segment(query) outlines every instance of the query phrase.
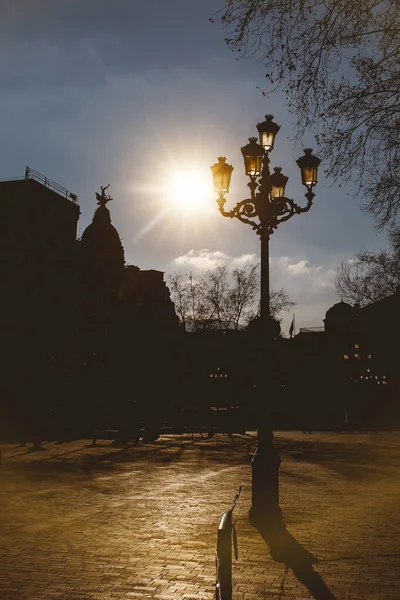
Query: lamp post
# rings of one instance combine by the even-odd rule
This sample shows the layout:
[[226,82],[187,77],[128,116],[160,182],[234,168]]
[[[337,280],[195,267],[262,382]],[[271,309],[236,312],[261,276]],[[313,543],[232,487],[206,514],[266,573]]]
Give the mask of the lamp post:
[[[218,162],[211,167],[215,190],[218,195],[217,201],[220,213],[225,217],[236,218],[243,223],[250,225],[259,236],[261,241],[260,316],[260,328],[265,337],[265,343],[268,348],[271,340],[272,323],[270,308],[269,268],[269,238],[281,223],[288,220],[294,215],[306,212],[311,208],[314,196],[313,189],[317,182],[317,173],[320,159],[312,155],[312,149],[304,149],[305,154],[296,161],[301,171],[302,182],[307,190],[305,194],[307,201],[306,206],[300,206],[293,200],[285,196],[285,189],[288,179],[278,166],[271,175],[269,167],[270,161],[269,156],[274,147],[275,138],[280,128],[273,120],[273,115],[266,115],[264,122],[256,124],[260,139],[249,137],[249,143],[241,148],[246,174],[249,178],[250,197],[238,202],[229,212],[224,209],[226,201],[225,195],[229,192],[230,182],[233,167],[226,163],[226,157],[219,157]],[[273,448],[272,427],[263,426],[258,429],[259,449],[253,464],[252,506],[250,512],[250,520],[255,524],[260,521],[272,523],[281,521],[281,512],[279,506],[279,488],[278,481],[279,459]]]

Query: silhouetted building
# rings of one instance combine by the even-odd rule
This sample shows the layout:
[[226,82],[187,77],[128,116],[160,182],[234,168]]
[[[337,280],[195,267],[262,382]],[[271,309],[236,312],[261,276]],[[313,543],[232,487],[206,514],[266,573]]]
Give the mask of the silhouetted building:
[[26,169],[25,179],[0,182],[0,278],[2,290],[0,297],[1,381],[1,400],[11,412],[10,422],[23,418],[26,423],[34,423],[35,416],[31,406],[44,407],[48,402],[48,391],[51,384],[48,371],[54,353],[54,349],[70,328],[74,317],[73,305],[76,269],[76,232],[80,209],[75,195],[31,169]]
[[2,292],[0,297],[1,369],[1,411],[6,428],[22,438],[43,439],[61,429],[73,435],[86,432],[95,427],[106,427],[138,414],[137,406],[146,406],[154,411],[155,404],[165,403],[165,396],[173,382],[171,363],[179,355],[179,346],[173,332],[179,332],[178,321],[161,271],[142,271],[137,267],[125,266],[124,250],[106,205],[112,198],[106,194],[107,186],[96,195],[99,206],[80,240],[75,239],[79,212],[77,196],[34,170],[27,168],[25,178],[0,183],[0,273]]
[[289,378],[289,398],[297,392],[301,399],[301,409],[292,413],[298,415],[298,422],[304,421],[304,429],[310,423],[312,428],[366,428],[395,427],[400,425],[400,412],[397,399],[400,383],[399,379],[397,339],[400,328],[400,292],[362,308],[357,304],[353,306],[342,301],[328,309],[324,322],[325,328],[302,328],[291,342],[289,348],[289,362],[294,366]]
[[179,327],[179,320],[175,312],[173,303],[172,303],[169,290],[164,280],[164,273],[157,270],[142,270],[138,267],[133,265],[126,265],[124,271],[124,275],[119,292],[119,300],[126,305],[126,310],[136,314],[140,318],[140,322],[146,324],[146,328],[167,331],[171,329],[175,329]]
[[0,182],[0,279],[2,284],[1,305],[2,322],[3,326],[14,328],[21,322],[27,322],[31,325],[41,327],[40,320],[64,306],[65,300],[65,292],[74,276],[77,224],[80,212],[76,197],[59,186],[53,186],[51,180],[36,178],[36,172],[28,170],[26,179]]

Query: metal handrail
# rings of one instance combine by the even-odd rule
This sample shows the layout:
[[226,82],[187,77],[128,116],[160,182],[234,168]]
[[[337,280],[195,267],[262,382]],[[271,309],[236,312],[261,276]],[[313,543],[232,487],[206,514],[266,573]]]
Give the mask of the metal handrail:
[[223,515],[220,522],[217,535],[216,564],[216,600],[232,600],[232,510],[228,510]]
[[78,204],[78,196],[65,188],[56,182],[35,170],[27,166],[25,170],[25,179],[33,179],[37,181],[50,189],[67,198],[71,200],[73,203]]
[[253,455],[243,478],[234,498],[231,509],[227,511],[223,514],[218,528],[217,537],[216,560],[216,600],[232,600],[232,536],[234,541],[235,559],[238,560],[236,531],[232,519],[232,514],[240,497],[244,485],[258,451],[258,446]]

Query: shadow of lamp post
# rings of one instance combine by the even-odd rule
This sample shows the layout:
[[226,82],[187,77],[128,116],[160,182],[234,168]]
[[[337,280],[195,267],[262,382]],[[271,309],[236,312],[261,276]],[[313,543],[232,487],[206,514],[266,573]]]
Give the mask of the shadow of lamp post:
[[[276,135],[281,127],[273,121],[273,115],[266,115],[264,122],[258,123],[259,141],[255,137],[249,138],[249,143],[241,148],[246,174],[250,179],[248,186],[250,190],[250,197],[239,202],[229,212],[224,209],[226,201],[225,195],[229,192],[230,181],[233,167],[226,163],[226,157],[219,157],[217,162],[211,168],[220,213],[225,217],[236,218],[243,223],[250,225],[261,239],[260,313],[260,330],[266,345],[270,352],[273,327],[270,308],[269,265],[269,237],[281,223],[290,219],[293,215],[306,212],[311,208],[314,196],[313,189],[317,182],[317,173],[320,159],[312,155],[312,149],[304,149],[305,154],[296,161],[301,171],[302,182],[307,190],[305,196],[308,204],[301,206],[285,196],[285,189],[288,179],[277,166],[271,175],[269,167],[270,163],[269,154],[273,149]],[[283,522],[279,505],[279,457],[273,447],[273,435],[271,426],[264,424],[258,430],[258,452],[253,463],[252,486],[252,504],[249,515],[251,524],[265,523],[272,526]]]

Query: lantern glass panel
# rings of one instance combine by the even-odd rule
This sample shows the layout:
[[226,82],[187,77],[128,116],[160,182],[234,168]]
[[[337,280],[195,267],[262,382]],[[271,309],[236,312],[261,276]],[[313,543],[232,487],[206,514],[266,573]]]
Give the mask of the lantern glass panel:
[[285,196],[285,186],[283,185],[273,185],[272,183],[271,188],[271,197],[274,198],[281,198]]
[[302,178],[302,183],[307,186],[312,186],[316,185],[317,181],[317,166],[313,166],[309,167],[305,166],[301,168]]
[[309,149],[304,149],[305,155],[300,158],[296,161],[301,171],[302,182],[307,188],[311,188],[317,184],[317,179],[318,167],[320,163],[320,159],[312,154],[312,149],[308,148]]
[[260,132],[260,144],[264,147],[266,151],[270,151],[273,149],[276,135],[276,132],[270,131],[264,131]]
[[283,174],[280,167],[274,168],[274,173],[270,176],[271,192],[270,191],[271,198],[280,198],[285,197],[285,189],[288,179],[288,177]]
[[253,177],[257,177],[261,174],[262,156],[244,156],[245,171],[248,176]]
[[262,166],[262,159],[264,155],[264,149],[261,145],[257,143],[257,138],[253,137],[249,139],[249,143],[240,149],[244,160],[244,162],[246,175],[250,176],[252,178],[258,177],[260,175]]
[[266,152],[270,152],[273,149],[276,136],[281,127],[275,123],[272,115],[265,115],[265,121],[257,124],[257,129],[259,133],[259,141],[262,146]]
[[223,157],[219,157],[218,163],[214,164],[211,168],[213,179],[215,192],[219,195],[223,195],[229,192],[230,182],[233,167],[225,162],[227,158]]

